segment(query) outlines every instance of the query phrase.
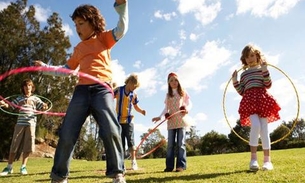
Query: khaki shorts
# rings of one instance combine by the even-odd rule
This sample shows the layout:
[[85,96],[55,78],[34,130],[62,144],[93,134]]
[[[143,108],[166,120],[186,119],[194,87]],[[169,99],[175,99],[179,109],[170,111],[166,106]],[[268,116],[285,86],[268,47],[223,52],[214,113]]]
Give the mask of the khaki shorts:
[[35,128],[34,126],[30,126],[20,125],[16,124],[15,127],[12,141],[10,149],[11,154],[12,153],[17,153],[17,152],[19,148],[22,152],[27,153],[34,152],[35,150]]

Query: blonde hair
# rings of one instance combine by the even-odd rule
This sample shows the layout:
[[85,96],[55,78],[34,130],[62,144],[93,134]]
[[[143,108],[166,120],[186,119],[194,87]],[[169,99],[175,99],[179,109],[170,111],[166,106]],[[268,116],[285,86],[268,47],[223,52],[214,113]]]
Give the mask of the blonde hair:
[[134,86],[138,88],[140,85],[139,81],[138,80],[138,76],[136,74],[132,74],[125,80],[125,84],[129,83],[134,84]]
[[256,55],[257,59],[257,63],[260,64],[265,60],[264,55],[261,53],[260,48],[253,44],[249,44],[245,46],[242,51],[240,59],[242,63],[243,67],[243,69],[244,69],[248,68],[248,64],[246,62],[246,58],[248,58],[248,56],[252,53],[254,53]]

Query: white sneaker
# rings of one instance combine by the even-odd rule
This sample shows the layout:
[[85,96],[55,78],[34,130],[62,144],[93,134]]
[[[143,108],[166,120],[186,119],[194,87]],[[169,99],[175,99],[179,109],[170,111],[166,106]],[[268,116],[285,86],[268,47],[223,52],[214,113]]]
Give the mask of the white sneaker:
[[132,170],[138,170],[138,166],[136,161],[134,161],[136,160],[132,161],[131,166],[132,166]]
[[271,162],[265,162],[262,168],[262,170],[266,171],[271,170],[273,170],[273,166]]
[[9,174],[12,174],[13,173],[13,169],[11,167],[11,169],[7,167],[6,166],[0,174],[0,176],[5,176]]
[[120,173],[121,174],[117,174],[115,178],[113,179],[113,183],[126,183],[124,175]]
[[250,166],[249,167],[250,171],[258,171],[259,169],[259,165],[257,161],[258,160],[251,160],[250,162]]
[[52,179],[51,182],[52,183],[68,183],[68,179],[65,179],[61,181],[56,181]]
[[20,168],[20,172],[23,176],[24,175],[28,174],[26,167],[22,167]]

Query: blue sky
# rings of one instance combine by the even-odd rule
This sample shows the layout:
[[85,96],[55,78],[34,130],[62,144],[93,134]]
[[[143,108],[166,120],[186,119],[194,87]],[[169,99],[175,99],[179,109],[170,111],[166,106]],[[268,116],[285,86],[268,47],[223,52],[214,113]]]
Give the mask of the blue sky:
[[[190,118],[201,136],[212,130],[226,135],[231,132],[223,112],[223,96],[225,88],[227,89],[225,107],[228,120],[233,127],[239,117],[237,112],[240,97],[233,88],[231,83],[226,87],[233,71],[241,67],[240,56],[241,51],[246,44],[253,43],[259,46],[266,57],[268,62],[276,67],[268,67],[273,81],[273,86],[269,91],[278,101],[282,109],[280,113],[282,119],[270,125],[271,131],[281,124],[282,120],[289,121],[296,117],[297,111],[297,97],[293,86],[282,72],[287,74],[298,91],[300,104],[300,118],[304,118],[305,84],[304,60],[305,56],[305,25],[305,0],[212,0],[129,0],[130,25],[127,34],[114,48],[112,52],[114,79],[119,85],[123,84],[126,77],[131,73],[137,73],[140,78],[141,86],[137,91],[140,101],[139,105],[147,111],[147,116],[135,112],[135,131],[136,145],[140,140],[139,136],[155,125],[151,122],[152,118],[159,115],[164,107],[164,100],[167,89],[166,79],[169,72],[177,72],[183,87],[187,90],[194,106],[189,113]],[[64,28],[74,47],[80,40],[75,32],[73,22],[69,16],[78,5],[88,3],[98,7],[106,19],[107,29],[111,29],[116,25],[118,17],[112,6],[114,1],[110,0],[91,0],[90,2],[81,0],[68,1],[48,0],[29,0],[28,4],[36,6],[37,12],[36,17],[43,25],[51,12],[58,12],[63,21]],[[166,125],[162,124],[159,128],[164,136],[167,136]],[[0,1],[0,9],[5,8],[10,1]]]

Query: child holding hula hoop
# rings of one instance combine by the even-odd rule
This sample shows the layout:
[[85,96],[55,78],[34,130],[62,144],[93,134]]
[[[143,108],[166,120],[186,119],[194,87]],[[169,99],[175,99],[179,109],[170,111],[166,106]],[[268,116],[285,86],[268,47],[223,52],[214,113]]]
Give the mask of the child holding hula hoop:
[[14,110],[18,105],[20,115],[18,115],[17,122],[14,129],[14,132],[10,149],[9,157],[7,166],[0,174],[0,176],[5,176],[13,173],[13,163],[15,159],[17,153],[20,148],[23,153],[22,164],[20,168],[20,173],[23,175],[27,174],[26,166],[30,153],[35,152],[35,133],[37,118],[35,114],[35,110],[46,110],[49,106],[38,97],[33,94],[35,87],[33,81],[30,79],[26,79],[22,81],[21,87],[22,95],[19,96],[10,103],[6,103],[4,100],[0,101],[0,106],[5,108],[12,107]]
[[[106,154],[106,176],[112,178],[114,183],[125,183],[124,170],[124,155],[120,133],[122,128],[118,122],[116,112],[114,108],[114,104],[113,95],[111,87],[112,76],[110,52],[117,42],[125,35],[128,28],[128,11],[127,0],[115,0],[114,7],[119,16],[119,20],[116,27],[110,30],[105,29],[106,22],[104,18],[96,7],[88,4],[82,5],[76,8],[71,16],[75,24],[76,32],[82,41],[75,47],[71,56],[63,67],[69,69],[75,70],[79,68],[79,71],[94,77],[105,84],[103,85],[96,81],[80,76],[79,81],[75,89],[59,133],[59,141],[56,149],[54,161],[50,176],[53,183],[64,183],[68,182],[69,170],[70,162],[76,142],[79,136],[82,127],[87,118],[91,113],[99,126],[99,136],[103,141]],[[40,61],[35,61],[35,66],[47,66]],[[53,73],[59,75],[58,73]]]
[[248,44],[242,51],[242,54],[240,59],[243,65],[244,70],[240,77],[240,81],[237,80],[237,71],[235,70],[232,75],[233,84],[236,90],[242,97],[239,107],[240,121],[242,126],[251,126],[249,142],[251,154],[251,158],[249,167],[250,171],[255,171],[259,170],[259,165],[257,159],[257,148],[259,135],[261,139],[264,156],[264,163],[262,167],[263,170],[272,170],[273,166],[271,162],[270,153],[271,145],[268,127],[268,123],[275,121],[280,119],[279,113],[280,107],[274,98],[266,91],[271,87],[272,83],[269,72],[267,68],[267,64],[260,50],[252,44]]
[[[152,122],[156,122],[160,120],[163,115],[166,119],[171,115],[181,110],[181,112],[176,114],[172,116],[167,120],[168,138],[167,150],[166,161],[166,167],[163,172],[172,172],[176,168],[176,172],[181,172],[187,169],[186,150],[186,146],[185,142],[186,138],[186,128],[188,124],[185,118],[185,116],[191,108],[191,103],[190,98],[187,92],[182,87],[179,81],[177,74],[172,72],[168,76],[167,80],[168,84],[168,92],[165,99],[165,107],[160,116],[152,118]],[[175,165],[175,144],[177,144],[177,153],[176,166]]]

